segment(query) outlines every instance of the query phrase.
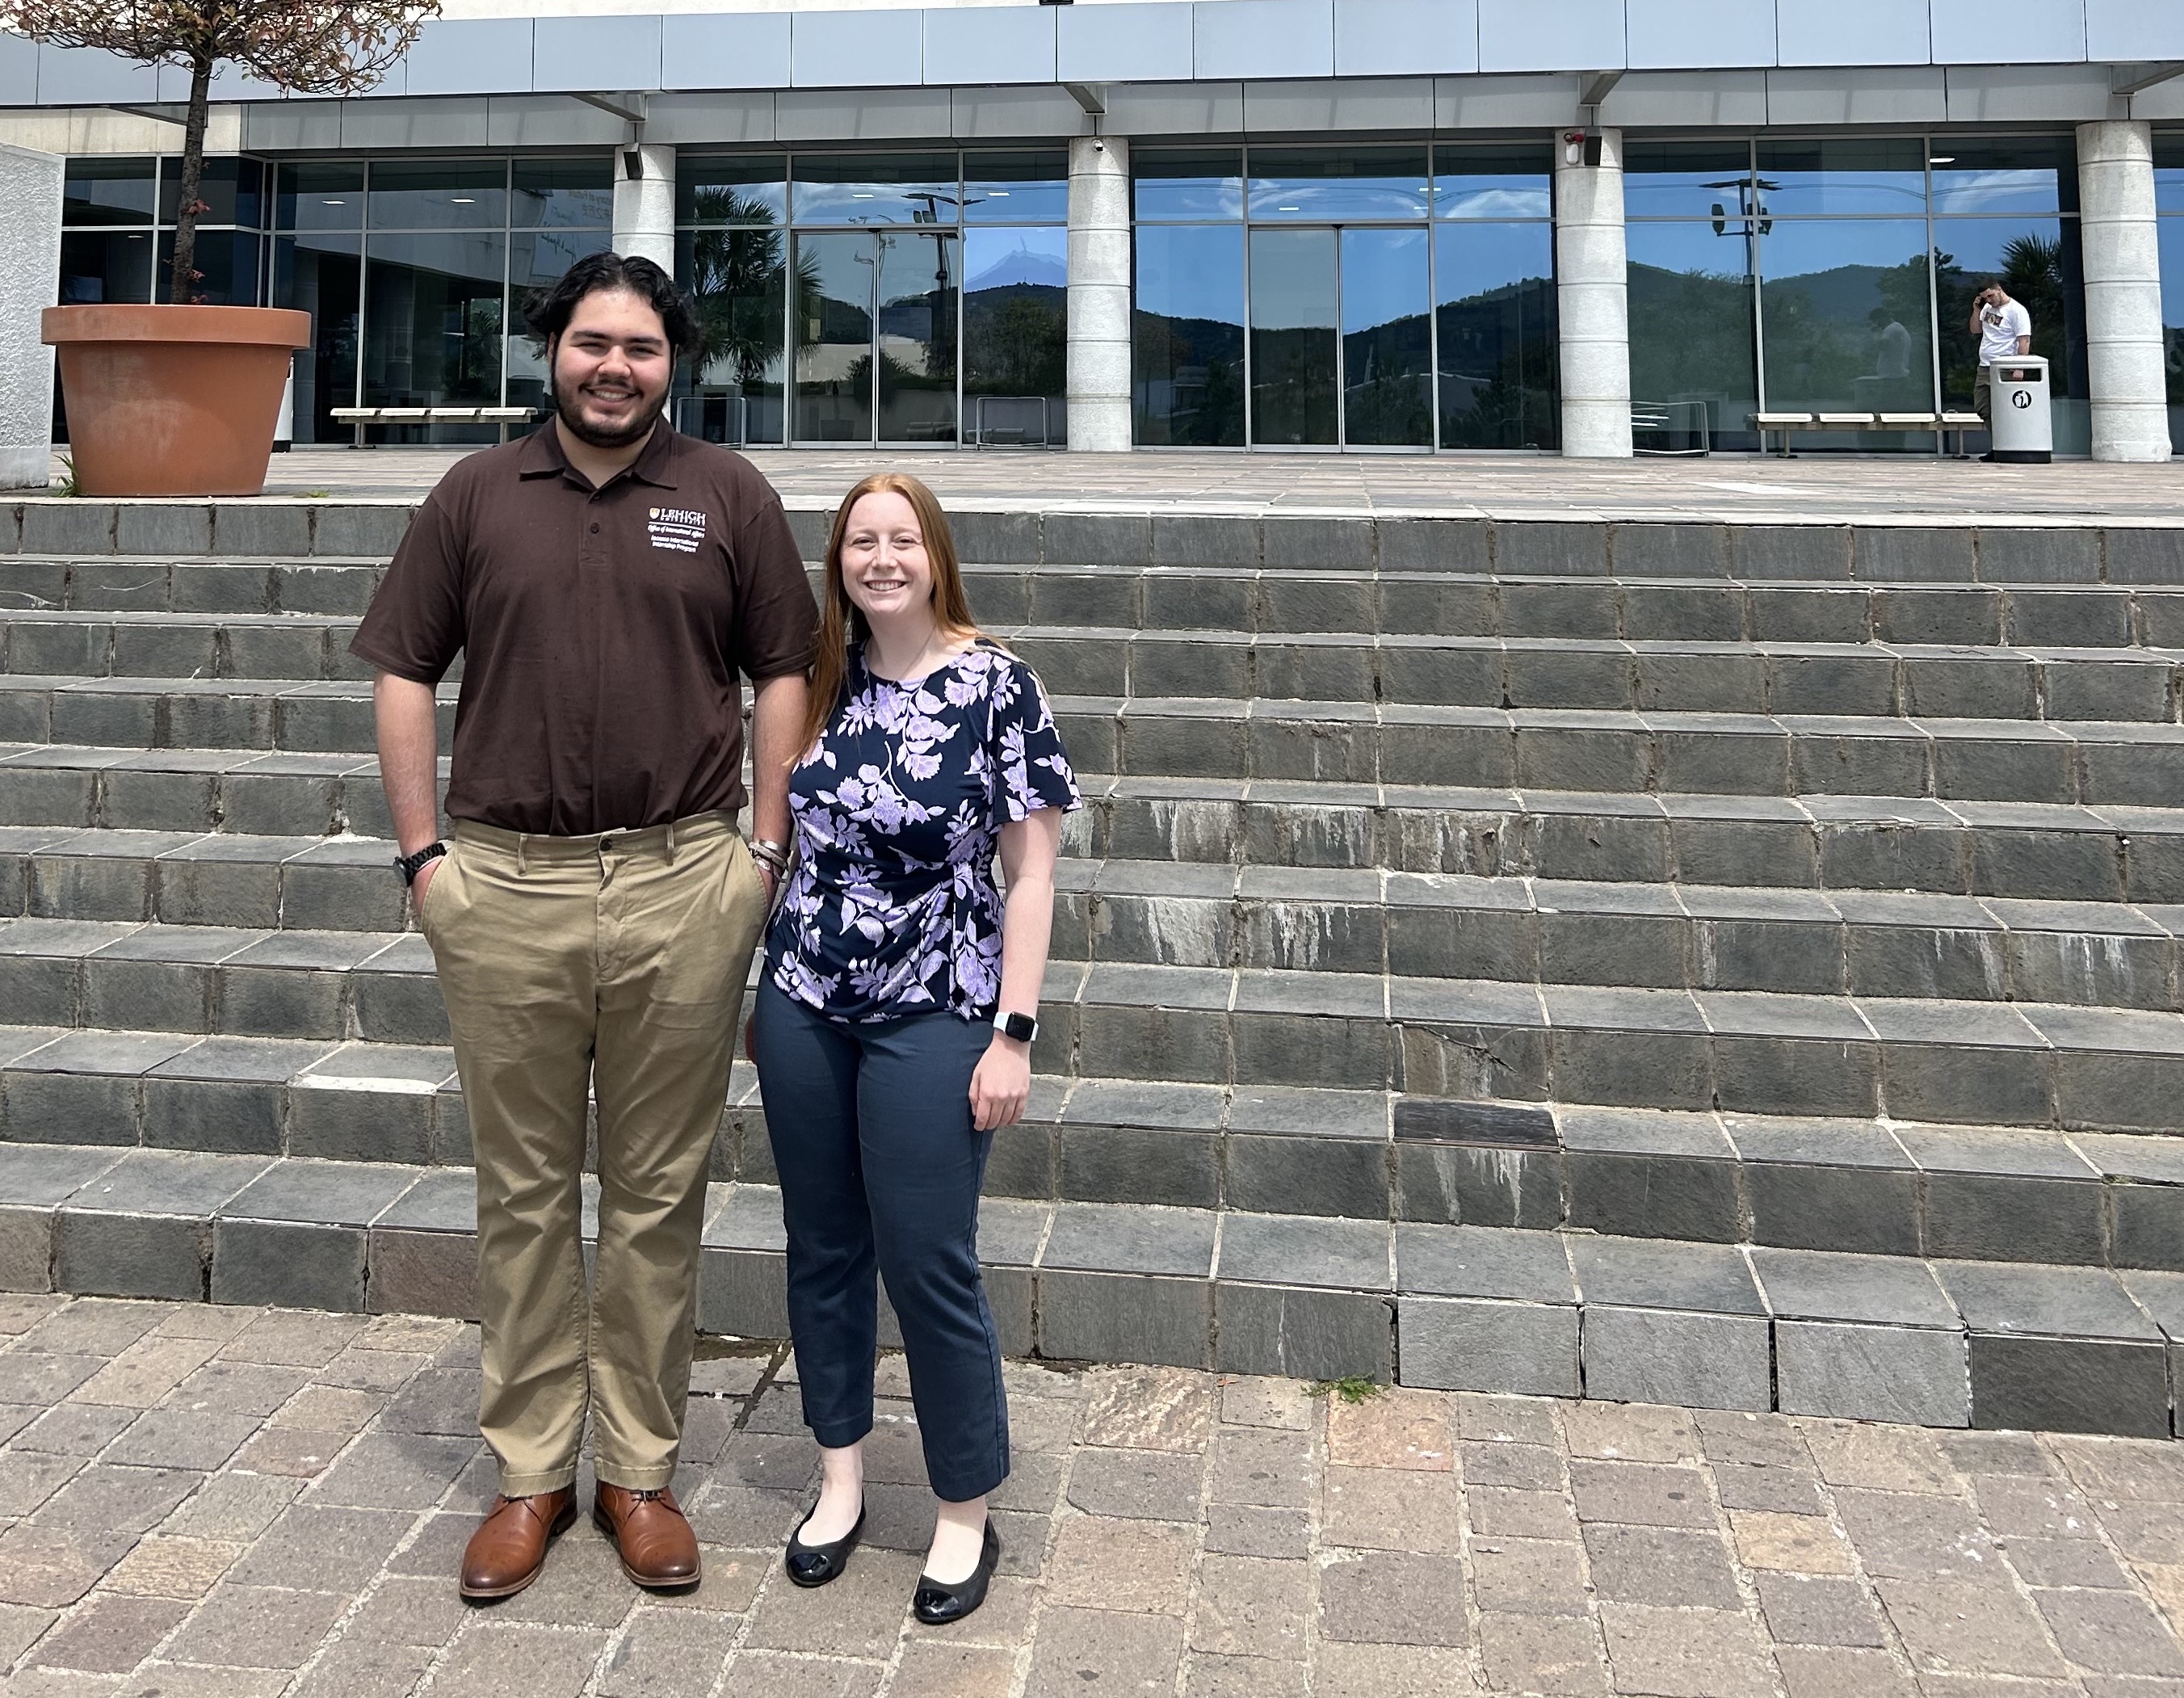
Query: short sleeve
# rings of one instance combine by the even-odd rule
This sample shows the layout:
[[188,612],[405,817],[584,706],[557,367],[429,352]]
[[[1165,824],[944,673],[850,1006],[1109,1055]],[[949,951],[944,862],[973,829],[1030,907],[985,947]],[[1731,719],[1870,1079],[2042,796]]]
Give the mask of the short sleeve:
[[461,528],[440,489],[423,502],[412,521],[350,644],[350,652],[380,670],[419,684],[437,685],[465,646],[465,633],[462,588],[465,548]]
[[1010,658],[994,670],[992,741],[998,785],[996,813],[1008,823],[1019,823],[1043,807],[1072,813],[1084,804],[1048,700],[1036,675],[1024,664]]
[[796,542],[780,500],[761,477],[753,470],[739,495],[751,505],[733,540],[736,596],[733,661],[755,683],[803,673],[810,667],[818,626],[817,609]]

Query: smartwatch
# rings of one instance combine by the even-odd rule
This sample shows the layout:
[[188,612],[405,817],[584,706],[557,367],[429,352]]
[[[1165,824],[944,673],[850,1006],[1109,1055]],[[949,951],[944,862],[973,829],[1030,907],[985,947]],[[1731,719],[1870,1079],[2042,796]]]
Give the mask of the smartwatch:
[[443,857],[448,852],[444,842],[436,841],[410,856],[395,857],[393,864],[406,887],[413,885],[417,874],[431,861]]
[[1031,1016],[1013,1013],[999,1013],[991,1022],[995,1031],[1011,1040],[1028,1044],[1034,1041],[1039,1030],[1038,1019]]

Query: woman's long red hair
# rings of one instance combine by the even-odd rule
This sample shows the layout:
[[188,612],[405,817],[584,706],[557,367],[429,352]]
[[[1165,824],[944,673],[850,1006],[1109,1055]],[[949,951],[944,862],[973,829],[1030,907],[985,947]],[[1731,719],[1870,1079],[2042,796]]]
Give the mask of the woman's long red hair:
[[838,707],[848,676],[850,646],[869,638],[869,623],[847,595],[841,561],[850,516],[857,501],[872,494],[893,493],[907,500],[916,515],[933,575],[933,606],[939,634],[950,641],[983,635],[972,618],[950,529],[937,498],[919,478],[900,472],[879,472],[864,478],[846,494],[833,521],[825,556],[820,632],[810,678],[805,721],[791,764],[807,755]]

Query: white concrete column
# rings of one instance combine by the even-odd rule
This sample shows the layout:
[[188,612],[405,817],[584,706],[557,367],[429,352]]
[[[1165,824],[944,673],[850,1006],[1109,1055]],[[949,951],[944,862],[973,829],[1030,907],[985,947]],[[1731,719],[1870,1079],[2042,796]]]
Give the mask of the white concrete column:
[[1070,142],[1067,254],[1068,276],[1067,387],[1068,447],[1074,451],[1127,452],[1132,446],[1132,291],[1129,154],[1127,138],[1079,137]]
[[[620,254],[649,258],[672,274],[675,262],[676,148],[649,144],[616,150],[613,248]],[[629,159],[634,154],[641,173],[634,178],[629,175]]]
[[0,273],[0,488],[44,489],[50,480],[54,375],[54,350],[42,342],[42,310],[57,303],[64,161],[53,154],[0,144],[0,249],[8,259]]
[[2103,121],[2079,125],[2077,140],[2092,457],[2098,461],[2164,461],[2170,458],[2154,182],[2149,126],[2145,122]]
[[1555,216],[1561,387],[1562,453],[1566,457],[1630,457],[1633,455],[1621,132],[1609,128],[1590,139],[1597,148],[1598,165],[1568,163],[1562,134],[1557,135]]

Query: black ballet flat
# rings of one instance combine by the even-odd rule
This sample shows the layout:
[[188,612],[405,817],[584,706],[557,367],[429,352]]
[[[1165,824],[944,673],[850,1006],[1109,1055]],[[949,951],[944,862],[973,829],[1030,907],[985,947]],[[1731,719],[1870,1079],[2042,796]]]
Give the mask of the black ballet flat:
[[978,1610],[986,1599],[990,1581],[1001,1554],[1000,1541],[990,1519],[985,1527],[980,1559],[972,1576],[956,1585],[945,1585],[922,1573],[913,1598],[912,1611],[918,1622],[929,1626],[944,1626],[961,1620]]
[[836,1579],[845,1571],[850,1555],[860,1542],[866,1521],[865,1509],[861,1503],[860,1514],[850,1532],[839,1540],[823,1544],[806,1544],[801,1540],[802,1526],[809,1524],[810,1515],[791,1536],[786,1550],[785,1566],[790,1582],[802,1588],[817,1588]]

